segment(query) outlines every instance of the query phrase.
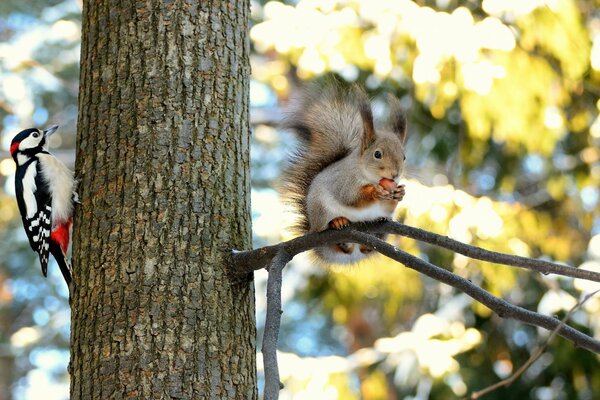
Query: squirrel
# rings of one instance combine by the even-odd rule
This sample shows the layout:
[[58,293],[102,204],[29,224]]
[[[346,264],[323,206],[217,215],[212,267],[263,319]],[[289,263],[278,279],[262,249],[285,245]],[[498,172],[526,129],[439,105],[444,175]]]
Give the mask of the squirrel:
[[[291,203],[300,219],[294,230],[299,234],[322,231],[328,229],[342,229],[351,222],[390,219],[398,203],[404,197],[405,187],[396,183],[403,171],[405,162],[406,118],[396,97],[388,94],[389,117],[385,128],[375,130],[370,100],[365,91],[357,86],[345,88],[336,83],[328,83],[323,89],[316,86],[306,88],[290,109],[282,124],[282,128],[294,131],[299,140],[299,148],[292,155],[289,163],[282,176],[283,196]],[[353,264],[361,261],[373,254],[373,248],[353,243],[340,243],[335,245],[317,247],[313,251],[317,261],[326,264]]]

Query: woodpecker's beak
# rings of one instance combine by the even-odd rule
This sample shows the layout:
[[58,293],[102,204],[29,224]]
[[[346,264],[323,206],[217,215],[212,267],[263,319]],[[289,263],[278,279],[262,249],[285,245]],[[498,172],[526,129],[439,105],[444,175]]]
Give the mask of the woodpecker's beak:
[[58,125],[55,125],[43,131],[44,135],[44,137],[48,137],[52,135],[59,127]]

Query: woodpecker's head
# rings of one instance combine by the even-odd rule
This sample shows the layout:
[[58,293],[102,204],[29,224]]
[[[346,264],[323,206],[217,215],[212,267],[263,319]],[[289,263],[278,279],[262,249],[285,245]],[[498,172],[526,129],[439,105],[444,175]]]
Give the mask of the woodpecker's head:
[[24,130],[17,134],[13,139],[11,143],[10,152],[13,158],[17,161],[17,156],[19,153],[27,155],[32,155],[41,151],[46,143],[46,139],[58,129],[58,124],[42,131],[42,130],[36,128],[32,128]]

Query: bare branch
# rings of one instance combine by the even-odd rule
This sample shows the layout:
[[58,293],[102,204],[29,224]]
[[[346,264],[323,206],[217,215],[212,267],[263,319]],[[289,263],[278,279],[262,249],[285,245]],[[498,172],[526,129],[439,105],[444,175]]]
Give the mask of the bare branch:
[[268,271],[267,292],[267,308],[264,333],[263,337],[262,348],[265,381],[264,396],[264,400],[273,400],[278,399],[280,390],[283,387],[280,381],[277,358],[277,345],[282,311],[281,304],[282,270],[292,258],[285,250],[279,250],[270,266]]
[[526,268],[546,274],[552,273],[577,278],[600,282],[600,273],[551,262],[495,252],[459,242],[447,237],[392,221],[355,223],[342,230],[328,230],[323,232],[307,234],[292,240],[275,245],[247,251],[235,251],[231,252],[232,262],[236,269],[231,273],[235,276],[243,276],[255,270],[263,268],[270,264],[267,288],[267,311],[262,349],[265,375],[265,400],[278,399],[281,387],[276,354],[281,315],[281,296],[282,270],[295,255],[316,247],[343,242],[353,242],[368,246],[388,257],[401,263],[410,268],[459,290],[486,306],[503,318],[511,318],[535,326],[544,328],[573,342],[575,345],[600,354],[600,342],[554,318],[537,313],[512,304],[491,294],[468,280],[401,250],[372,235],[374,233],[389,233],[403,236],[448,249],[472,258],[495,263]]
[[557,334],[573,342],[578,346],[596,353],[600,353],[600,342],[569,326],[560,326],[560,320],[534,312],[512,304],[491,294],[473,283],[449,271],[434,265],[399,249],[369,234],[353,231],[349,237],[349,241],[360,243],[372,247],[380,253],[432,278],[456,288],[489,308],[503,318],[511,318],[527,324],[544,328],[550,331],[557,329]]
[[328,230],[323,232],[307,234],[292,240],[254,250],[237,252],[232,253],[233,260],[236,270],[232,272],[237,275],[244,275],[254,270],[261,269],[270,262],[279,249],[283,248],[292,256],[319,246],[338,243],[348,241],[352,231],[357,231],[371,233],[386,233],[399,235],[448,249],[472,258],[493,263],[530,269],[545,274],[554,274],[593,281],[600,282],[600,273],[543,260],[505,254],[488,250],[475,246],[466,244],[447,237],[392,221],[384,222],[370,222],[354,223],[342,230]]
[[488,250],[475,246],[463,243],[453,239],[424,230],[416,228],[396,222],[390,221],[376,224],[378,225],[372,227],[357,227],[359,230],[374,233],[387,233],[400,235],[448,249],[474,259],[510,266],[514,266],[537,271],[546,274],[554,274],[593,281],[600,282],[600,273],[576,268],[568,265],[555,263],[549,261],[506,254]]
[[600,291],[600,289],[589,294],[569,310],[569,311],[561,321],[558,327],[554,329],[546,340],[516,372],[509,377],[488,387],[472,393],[470,397],[471,400],[475,400],[502,387],[511,385],[518,378],[539,358],[556,335],[558,331],[558,329],[565,325],[567,320],[570,319],[574,312],[582,306],[586,302]]
[[317,233],[312,233],[304,235],[288,241],[279,243],[275,245],[267,246],[258,249],[241,251],[233,250],[231,254],[232,260],[230,264],[236,268],[230,272],[237,276],[244,276],[249,273],[266,267],[276,255],[279,250],[285,250],[292,258],[298,254],[318,246],[329,244],[338,243],[344,240],[347,235],[348,229],[342,230],[329,230]]

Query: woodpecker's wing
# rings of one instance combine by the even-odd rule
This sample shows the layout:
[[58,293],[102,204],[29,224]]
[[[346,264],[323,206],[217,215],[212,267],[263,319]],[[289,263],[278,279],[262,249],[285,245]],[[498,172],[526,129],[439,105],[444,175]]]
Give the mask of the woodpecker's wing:
[[52,217],[51,196],[46,184],[40,184],[31,184],[38,172],[36,162],[18,169],[15,181],[16,187],[17,200],[21,214],[23,223],[31,248],[39,254],[40,261],[43,275],[47,277],[47,268],[49,257],[50,237],[52,225]]
[[32,249],[38,253],[41,265],[43,275],[47,277],[47,267],[49,259],[50,249],[51,219],[51,206],[48,204],[36,213],[33,218],[24,220],[24,224]]

